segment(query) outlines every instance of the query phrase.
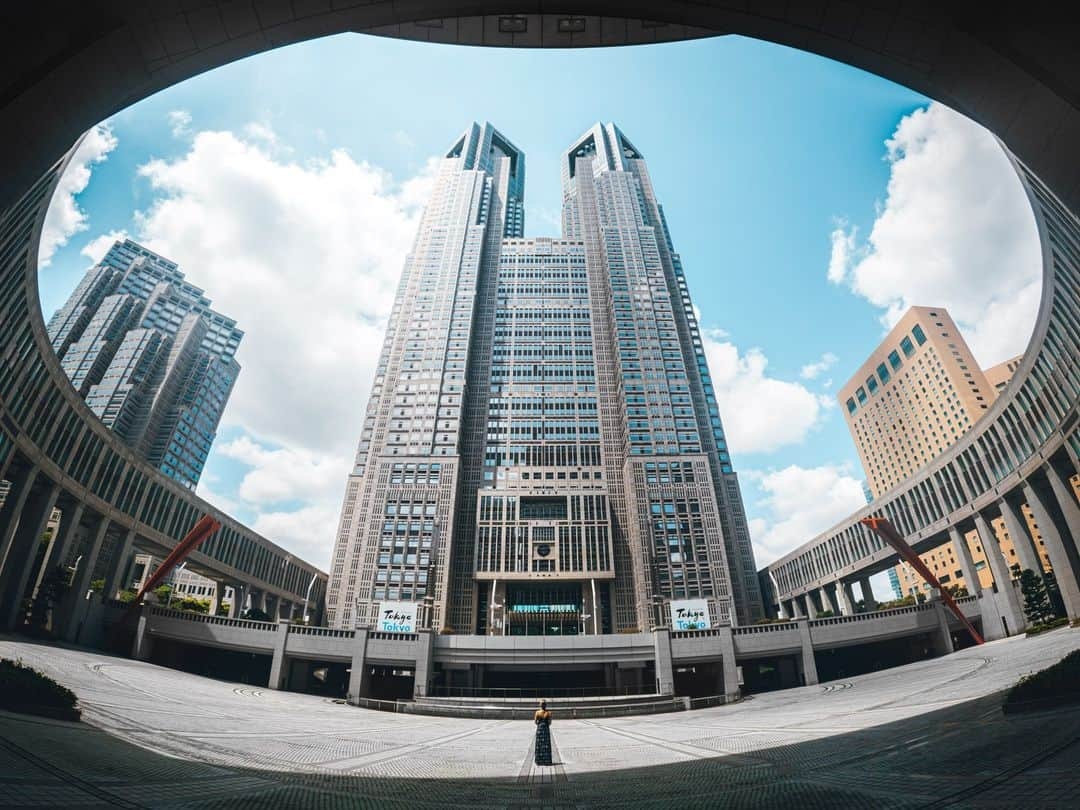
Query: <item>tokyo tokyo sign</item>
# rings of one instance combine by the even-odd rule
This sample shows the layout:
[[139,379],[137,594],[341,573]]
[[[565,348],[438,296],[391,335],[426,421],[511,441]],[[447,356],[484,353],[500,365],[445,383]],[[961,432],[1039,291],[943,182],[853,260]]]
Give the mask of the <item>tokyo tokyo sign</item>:
[[687,599],[670,601],[670,610],[672,629],[676,631],[690,631],[710,629],[711,625],[709,614],[708,604],[705,599]]
[[382,632],[401,633],[416,633],[418,603],[414,602],[392,601],[394,602],[381,602],[377,622],[377,629]]

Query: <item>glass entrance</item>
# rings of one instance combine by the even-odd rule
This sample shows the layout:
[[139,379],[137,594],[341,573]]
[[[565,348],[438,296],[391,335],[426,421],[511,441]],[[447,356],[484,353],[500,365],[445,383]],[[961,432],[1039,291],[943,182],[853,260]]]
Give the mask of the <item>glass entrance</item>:
[[546,583],[542,584],[507,584],[507,635],[576,635],[582,633],[582,591],[579,583],[565,584]]

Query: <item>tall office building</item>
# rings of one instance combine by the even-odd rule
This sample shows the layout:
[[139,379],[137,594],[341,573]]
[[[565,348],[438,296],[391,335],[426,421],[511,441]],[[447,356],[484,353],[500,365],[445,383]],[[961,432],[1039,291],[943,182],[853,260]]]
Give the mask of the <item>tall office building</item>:
[[234,320],[214,311],[203,290],[187,282],[176,264],[127,239],[114,244],[100,263],[89,269],[70,297],[49,321],[48,331],[61,365],[92,411],[143,458],[188,488],[194,488],[200,477],[223,411],[240,369],[234,357],[243,334]]
[[667,623],[667,602],[683,599],[706,599],[712,622],[748,622],[761,615],[761,599],[747,526],[679,256],[675,251],[643,157],[615,125],[594,125],[562,155],[563,239],[523,238],[524,154],[489,124],[471,125],[446,154],[405,266],[385,339],[340,520],[327,600],[330,623],[336,626],[373,625],[382,602],[418,602],[423,624],[460,633],[532,635],[618,632]]
[[[929,463],[971,428],[1006,386],[1021,358],[1013,358],[984,371],[980,369],[955,323],[944,308],[911,307],[838,394],[848,427],[855,443],[874,497],[878,497]],[[972,592],[990,586],[993,578],[977,533],[972,530],[965,538],[980,581],[976,587],[964,580],[951,542],[920,555],[922,560],[943,585],[964,587]],[[930,588],[912,567],[902,562],[888,572],[893,589],[907,596]],[[1015,545],[1001,516],[991,522],[1008,565],[1018,562]],[[1049,561],[1033,516],[1026,504],[1021,509],[1045,570],[1049,570]]]

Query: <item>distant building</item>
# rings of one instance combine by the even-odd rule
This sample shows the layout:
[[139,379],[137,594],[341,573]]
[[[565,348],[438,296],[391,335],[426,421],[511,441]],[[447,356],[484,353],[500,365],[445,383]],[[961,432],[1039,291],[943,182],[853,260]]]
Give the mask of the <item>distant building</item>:
[[[911,307],[838,394],[846,421],[860,456],[873,496],[878,497],[907,479],[951,446],[980,419],[1007,384],[1022,358],[1017,357],[981,371],[954,321],[943,307]],[[951,542],[920,556],[943,586],[960,586],[973,591],[963,578]],[[903,562],[890,571],[890,582],[903,596],[930,589],[928,584],[907,564]],[[990,587],[993,578],[975,530],[966,537],[980,582],[978,588]],[[1008,566],[1018,561],[1013,541],[1000,517],[992,521]],[[1026,504],[1021,508],[1045,569],[1049,570],[1049,561],[1035,520]]]
[[1023,358],[1022,354],[984,370],[984,373],[989,384],[999,393],[1005,389]]
[[196,487],[240,368],[234,357],[243,334],[234,321],[213,309],[203,290],[187,282],[176,264],[127,239],[114,244],[100,263],[89,269],[70,297],[48,322],[48,333],[64,371],[92,411],[143,458],[188,488]]

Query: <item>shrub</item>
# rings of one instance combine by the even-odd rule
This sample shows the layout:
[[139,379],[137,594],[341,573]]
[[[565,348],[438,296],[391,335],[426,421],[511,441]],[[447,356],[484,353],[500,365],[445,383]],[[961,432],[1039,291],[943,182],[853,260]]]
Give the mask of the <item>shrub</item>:
[[75,721],[80,720],[80,712],[76,705],[77,701],[75,694],[38,671],[22,664],[21,660],[0,659],[0,707],[10,711]]
[[1026,632],[1026,636],[1034,636],[1044,632],[1058,628],[1068,623],[1067,618],[1054,618],[1049,620],[1035,623],[1029,626]]
[[830,609],[826,609],[821,611],[817,613],[817,618],[826,618],[833,617],[836,615],[834,611]]
[[243,614],[242,618],[247,620],[258,621],[271,621],[271,616],[264,611],[258,608],[251,608]]
[[1006,712],[1019,711],[1028,708],[1038,708],[1065,703],[1080,702],[1080,650],[1074,650],[1056,664],[1038,672],[1024,676],[1009,690],[1002,708]]

